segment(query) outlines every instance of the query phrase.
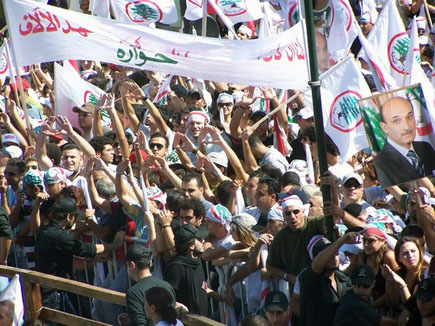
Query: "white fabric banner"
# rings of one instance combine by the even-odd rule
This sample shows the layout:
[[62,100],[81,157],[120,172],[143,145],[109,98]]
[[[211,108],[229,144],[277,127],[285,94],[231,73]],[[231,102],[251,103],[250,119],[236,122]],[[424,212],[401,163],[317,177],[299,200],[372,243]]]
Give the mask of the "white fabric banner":
[[308,81],[308,76],[301,24],[296,25],[290,29],[277,35],[259,40],[244,41],[207,38],[139,26],[73,12],[55,7],[39,4],[29,0],[8,0],[5,4],[10,32],[17,54],[16,62],[21,66],[42,62],[72,59],[102,61],[142,69],[208,80],[287,89],[304,89]]
[[94,15],[107,18],[110,18],[110,7],[109,0],[91,0],[90,6],[90,10]]
[[332,0],[332,4],[333,16],[327,42],[329,57],[335,61],[339,61],[348,54],[352,44],[358,34],[358,29],[354,23],[356,19],[348,0]]
[[[218,6],[224,15],[234,24],[241,22],[243,22],[260,19],[263,15],[261,5],[259,0],[208,0],[213,7]],[[184,17],[189,20],[194,21],[202,18],[203,14],[203,5],[207,3],[207,0],[186,0],[186,12]]]
[[147,25],[158,22],[165,24],[170,24],[175,23],[179,20],[179,16],[174,0],[140,0],[136,1],[132,0],[110,0],[116,19],[125,22]]
[[320,76],[322,82],[321,91],[322,104],[324,127],[325,131],[335,143],[339,149],[341,154],[340,161],[344,162],[357,152],[369,146],[366,137],[358,104],[358,100],[372,95],[370,90],[360,70],[356,64],[352,55],[348,55],[347,57]]
[[7,301],[11,301],[14,305],[14,311],[13,326],[18,326],[22,325],[24,318],[24,304],[21,284],[19,274],[16,274],[12,279],[7,286],[0,295],[0,302]]
[[55,63],[54,68],[55,77],[54,82],[55,91],[56,115],[66,116],[74,127],[78,127],[78,115],[71,110],[75,106],[79,107],[88,102],[95,104],[104,91],[93,85],[83,80],[73,67],[67,68]]

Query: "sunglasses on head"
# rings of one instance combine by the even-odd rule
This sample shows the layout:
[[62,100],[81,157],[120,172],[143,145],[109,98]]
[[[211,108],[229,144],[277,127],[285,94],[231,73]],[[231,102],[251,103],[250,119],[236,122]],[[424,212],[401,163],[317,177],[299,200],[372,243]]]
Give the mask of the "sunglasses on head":
[[298,215],[301,211],[300,209],[295,209],[293,210],[288,210],[284,212],[284,215],[287,216],[291,216],[292,212],[294,215]]
[[163,144],[155,143],[150,143],[149,146],[152,150],[154,147],[157,147],[158,150],[161,150],[164,146]]

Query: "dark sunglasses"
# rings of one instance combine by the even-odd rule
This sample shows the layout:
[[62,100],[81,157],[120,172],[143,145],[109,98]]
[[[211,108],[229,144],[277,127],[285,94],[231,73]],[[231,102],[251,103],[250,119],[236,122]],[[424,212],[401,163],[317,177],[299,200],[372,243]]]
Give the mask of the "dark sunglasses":
[[17,175],[17,173],[8,171],[5,170],[4,173],[7,177],[8,176],[12,177]]
[[154,147],[157,147],[158,150],[161,150],[164,146],[163,144],[155,143],[150,143],[149,146],[152,150]]
[[228,103],[220,103],[217,105],[221,107],[228,106],[234,105],[230,102],[226,102]]
[[344,185],[345,188],[350,188],[352,187],[359,188],[363,186],[357,182],[346,182]]
[[364,243],[371,244],[377,241],[377,239],[367,238],[363,238],[362,241]]
[[284,212],[283,212],[285,216],[291,216],[292,212],[294,215],[298,215],[301,211],[300,209],[295,209],[293,210],[288,210]]

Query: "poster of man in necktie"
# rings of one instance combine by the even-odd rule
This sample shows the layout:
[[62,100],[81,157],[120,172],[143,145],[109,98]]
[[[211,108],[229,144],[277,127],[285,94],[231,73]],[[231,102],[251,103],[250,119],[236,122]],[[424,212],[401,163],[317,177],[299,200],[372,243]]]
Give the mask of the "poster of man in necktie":
[[435,134],[431,118],[420,84],[418,84],[383,93],[380,93],[371,97],[359,100],[360,109],[367,137],[372,150],[376,156],[374,160],[378,179],[382,187],[400,184],[433,175],[435,171]]

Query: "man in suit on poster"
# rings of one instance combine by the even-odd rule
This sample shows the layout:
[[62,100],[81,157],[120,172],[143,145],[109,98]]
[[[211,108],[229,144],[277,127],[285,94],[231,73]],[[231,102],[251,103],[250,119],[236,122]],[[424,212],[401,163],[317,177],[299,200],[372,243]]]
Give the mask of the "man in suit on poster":
[[416,134],[416,130],[415,119],[411,103],[406,98],[398,97],[392,97],[385,102],[380,108],[381,122],[381,127],[387,135],[387,138],[383,148],[375,158],[375,163],[377,175],[382,187],[390,186],[421,178],[432,174],[435,167],[435,151],[429,143],[422,141],[414,141]]

